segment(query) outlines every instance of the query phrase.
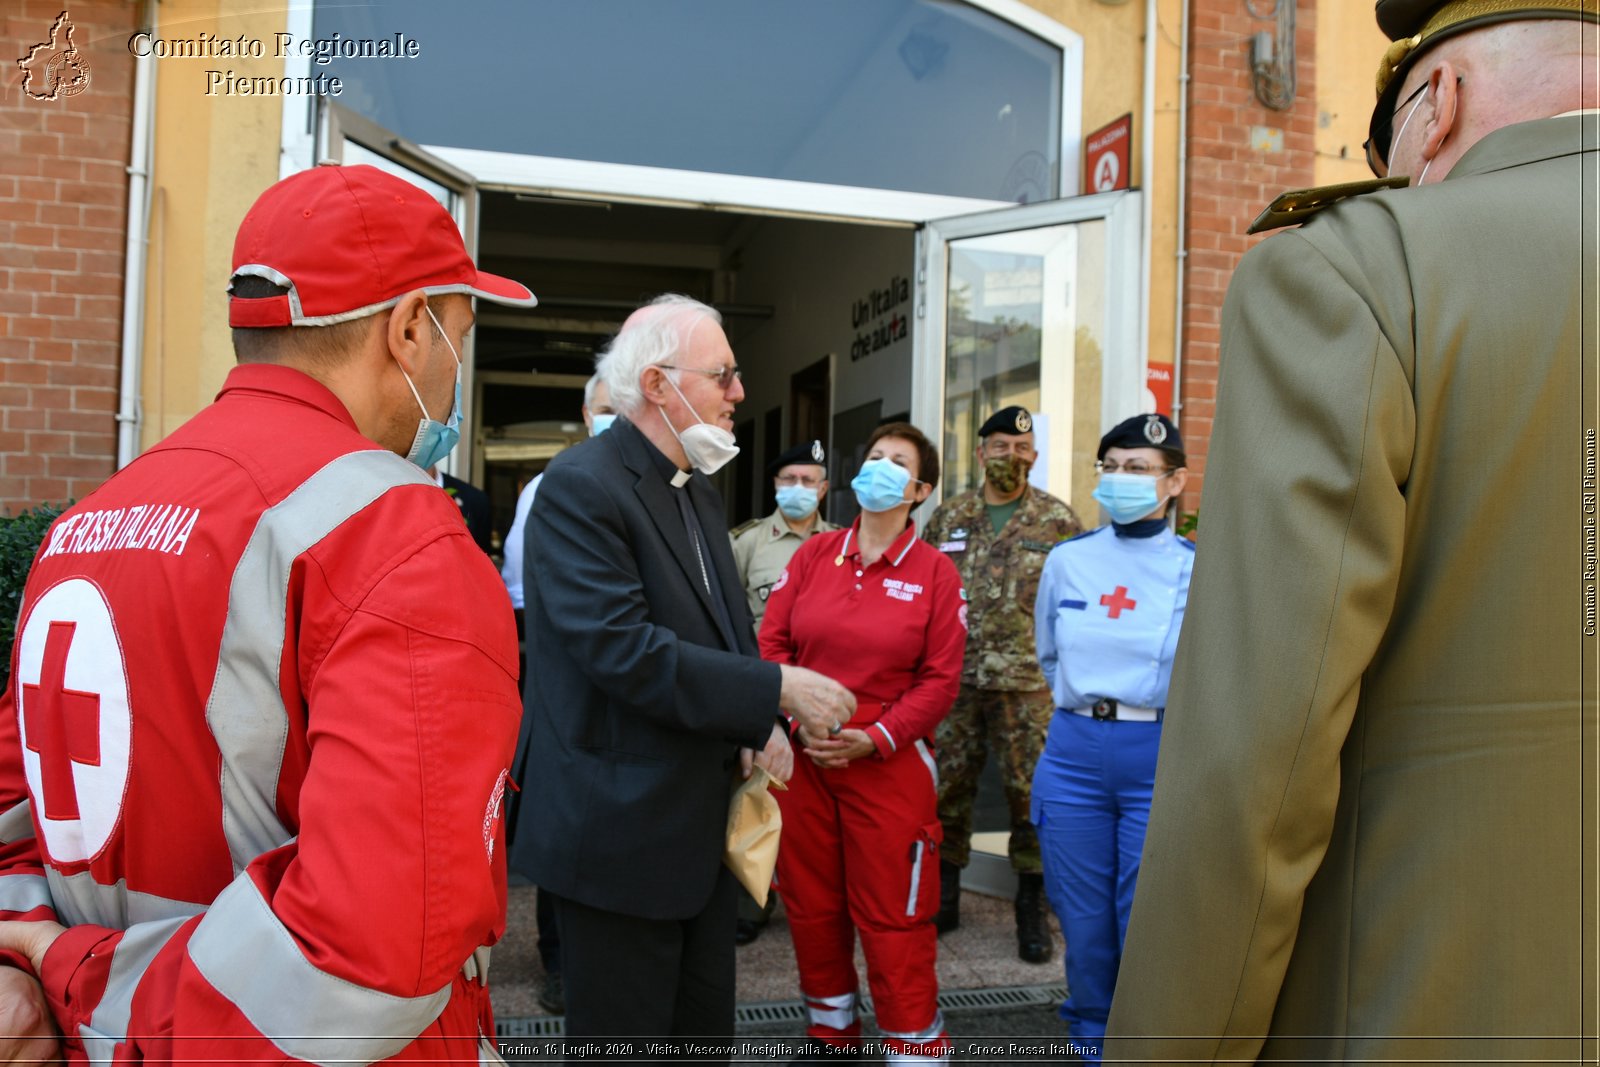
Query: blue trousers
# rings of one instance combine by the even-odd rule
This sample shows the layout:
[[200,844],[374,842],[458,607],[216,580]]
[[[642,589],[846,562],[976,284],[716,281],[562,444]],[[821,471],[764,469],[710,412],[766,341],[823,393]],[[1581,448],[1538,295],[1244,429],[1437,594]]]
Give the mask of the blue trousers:
[[1098,1063],[1127,927],[1148,820],[1162,724],[1097,720],[1057,709],[1033,780],[1032,817],[1038,833],[1047,895],[1063,929],[1068,997],[1060,1009],[1075,1043],[1085,1047],[1084,1060]]

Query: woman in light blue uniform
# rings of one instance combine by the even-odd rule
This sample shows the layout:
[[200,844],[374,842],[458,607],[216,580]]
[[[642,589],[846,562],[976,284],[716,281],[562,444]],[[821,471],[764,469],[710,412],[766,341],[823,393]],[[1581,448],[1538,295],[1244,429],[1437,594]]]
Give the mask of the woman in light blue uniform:
[[1122,422],[1103,437],[1098,450],[1100,481],[1094,494],[1113,522],[1056,546],[1045,562],[1037,596],[1035,618],[1037,652],[1057,706],[1032,786],[1031,815],[1038,832],[1047,894],[1065,932],[1068,996],[1060,1011],[1085,1060],[1098,1061],[1120,960],[1147,823],[1172,662],[1184,614],[1194,555],[1194,544],[1172,532],[1167,517],[1187,481],[1186,458],[1177,428],[1162,415],[1139,415]]

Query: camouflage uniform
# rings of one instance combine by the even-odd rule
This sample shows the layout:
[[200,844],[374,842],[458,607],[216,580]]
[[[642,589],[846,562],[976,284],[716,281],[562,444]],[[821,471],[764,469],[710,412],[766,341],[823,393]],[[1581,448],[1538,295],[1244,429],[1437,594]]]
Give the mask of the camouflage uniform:
[[782,513],[777,511],[764,518],[747,522],[731,531],[734,558],[737,566],[740,583],[746,591],[750,608],[758,634],[765,607],[767,594],[805,539],[817,533],[834,530],[838,527],[821,519],[820,510],[812,516],[812,527],[805,536],[795,533],[789,526]]
[[1081,524],[1067,503],[1028,485],[1014,513],[998,536],[993,530],[980,488],[942,503],[923,534],[958,566],[968,596],[968,637],[960,696],[936,733],[940,785],[938,812],[944,828],[943,860],[965,868],[969,858],[973,803],[989,746],[998,752],[1010,815],[1009,861],[1018,873],[1038,873],[1042,869],[1036,835],[1028,816],[1031,782],[1053,711],[1053,701],[1035,656],[1034,603],[1044,559],[1056,544],[1083,531]]

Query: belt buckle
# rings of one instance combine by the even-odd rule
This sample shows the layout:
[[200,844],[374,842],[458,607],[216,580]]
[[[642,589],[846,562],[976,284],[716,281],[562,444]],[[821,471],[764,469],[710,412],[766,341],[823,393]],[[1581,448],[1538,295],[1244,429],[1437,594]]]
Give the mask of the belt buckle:
[[1116,718],[1117,701],[1112,698],[1103,698],[1092,705],[1093,718],[1100,721],[1112,720]]

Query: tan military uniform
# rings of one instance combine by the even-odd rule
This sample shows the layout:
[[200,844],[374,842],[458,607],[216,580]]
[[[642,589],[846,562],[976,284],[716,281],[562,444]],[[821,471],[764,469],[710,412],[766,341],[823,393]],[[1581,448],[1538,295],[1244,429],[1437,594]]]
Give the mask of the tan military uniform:
[[745,588],[757,634],[764,614],[767,594],[802,543],[816,533],[838,529],[836,525],[823,520],[819,508],[806,535],[797,534],[790,528],[780,510],[762,519],[749,521],[731,531],[733,551],[741,585]]
[[1592,284],[1600,269],[1600,114],[1522,122],[1488,134],[1438,184],[1351,199],[1251,250],[1236,272],[1224,308],[1218,406],[1207,466],[1197,561],[1166,714],[1152,813],[1109,1026],[1108,1061],[1591,1061],[1596,1030],[1595,679],[1596,380],[1600,380],[1600,326]]
[[1034,603],[1045,558],[1055,545],[1083,531],[1069,505],[1029,485],[1019,499],[1017,509],[998,535],[993,531],[980,488],[947,500],[936,512],[922,535],[957,565],[968,599],[968,635],[960,696],[935,733],[940,777],[939,815],[945,829],[941,858],[964,868],[969,858],[973,803],[979,776],[991,746],[1001,762],[1011,824],[1009,858],[1018,872],[1037,873],[1042,869],[1036,837],[1029,816],[1031,781],[1054,706],[1036,657],[1034,638]]

